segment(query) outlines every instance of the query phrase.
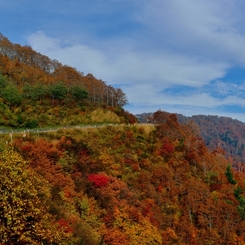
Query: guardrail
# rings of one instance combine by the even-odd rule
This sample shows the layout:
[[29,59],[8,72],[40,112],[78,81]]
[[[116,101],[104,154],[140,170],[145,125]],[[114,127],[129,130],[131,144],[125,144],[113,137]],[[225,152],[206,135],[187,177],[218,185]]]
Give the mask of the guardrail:
[[89,125],[84,125],[68,126],[49,128],[44,128],[26,129],[0,129],[0,134],[6,134],[17,133],[22,134],[35,133],[40,134],[38,133],[43,133],[54,132],[59,130],[78,129],[95,128],[99,128],[109,126],[115,126],[113,127],[121,126],[125,125],[123,126],[147,125],[151,125],[153,124],[145,123],[141,123],[137,124],[107,124]]

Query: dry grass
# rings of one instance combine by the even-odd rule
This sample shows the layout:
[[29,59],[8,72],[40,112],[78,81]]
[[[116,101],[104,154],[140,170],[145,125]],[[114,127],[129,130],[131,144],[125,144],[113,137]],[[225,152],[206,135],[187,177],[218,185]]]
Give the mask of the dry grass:
[[91,115],[91,122],[94,123],[103,123],[108,122],[115,123],[119,123],[120,121],[119,117],[113,112],[109,111],[104,111],[104,110],[99,108],[99,109],[94,110],[90,115]]
[[155,131],[155,125],[151,124],[145,124],[143,125],[139,125],[139,126],[144,128],[145,133],[148,134],[152,132],[154,129]]
[[[32,132],[28,133],[30,134],[24,136],[24,131],[22,132],[14,132],[12,135],[12,140],[23,138],[23,139],[28,138],[37,139],[41,137],[42,138],[49,138],[49,139],[54,141],[64,136],[67,137],[72,137],[76,139],[76,140],[80,140],[84,138],[85,136],[92,135],[96,133],[98,129],[109,126],[110,124],[104,124],[96,126],[91,125],[83,126],[66,127],[55,130],[48,130],[45,132],[40,131]],[[155,126],[151,124],[136,124],[132,125],[118,124],[113,124],[110,126],[116,127],[116,130],[120,131],[124,131],[126,129],[124,128],[129,128],[134,127],[148,135],[149,134],[153,131],[155,130]],[[0,145],[12,144],[11,143],[11,138],[9,134],[10,133],[6,134],[2,134],[0,138]],[[108,115],[108,113],[104,113],[104,115]],[[109,116],[114,114],[109,113]],[[104,117],[107,118],[109,117]]]

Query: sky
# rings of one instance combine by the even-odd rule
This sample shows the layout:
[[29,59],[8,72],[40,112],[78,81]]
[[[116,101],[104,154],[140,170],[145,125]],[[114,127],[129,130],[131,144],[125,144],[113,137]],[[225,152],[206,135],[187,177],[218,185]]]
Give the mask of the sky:
[[176,113],[180,113],[186,116],[197,115],[210,115],[227,116],[245,122],[245,0],[184,0],[109,0],[105,1],[97,0],[44,0],[40,1],[26,0],[0,0],[0,33],[7,37],[11,42],[30,46],[35,50],[66,65],[74,67],[85,74],[90,73],[114,87],[121,88],[127,96],[129,102],[125,109],[134,114],[161,110]]

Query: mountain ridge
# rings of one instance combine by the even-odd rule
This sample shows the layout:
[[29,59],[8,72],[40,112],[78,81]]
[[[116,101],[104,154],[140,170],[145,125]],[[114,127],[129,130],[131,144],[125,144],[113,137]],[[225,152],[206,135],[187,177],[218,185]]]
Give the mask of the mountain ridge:
[[63,126],[80,124],[108,122],[115,123],[121,122],[128,123],[135,122],[134,116],[130,113],[124,110],[122,107],[128,103],[126,95],[121,88],[115,88],[100,79],[95,78],[91,73],[86,75],[74,68],[59,62],[37,52],[30,47],[12,43],[4,36],[0,33],[0,108],[1,112],[0,119],[0,126],[15,128],[32,128],[52,126],[59,124]]
[[[229,117],[220,116],[212,115],[201,115],[185,116],[181,114],[174,113],[177,118],[179,123],[183,124],[189,121],[195,122],[198,126],[200,130],[201,135],[205,142],[205,143],[210,150],[214,150],[218,148],[223,148],[226,152],[228,157],[232,156],[235,160],[235,162],[245,162],[245,151],[244,153],[245,145],[245,123],[242,122],[236,119],[233,119]],[[143,113],[141,114],[135,114],[136,118],[141,122],[151,122],[153,117],[154,113]],[[170,114],[172,113],[164,112]]]
[[[157,111],[147,118],[148,124],[143,125],[137,122],[136,117],[123,109],[123,104],[127,102],[123,92],[107,85],[90,74],[85,76],[71,67],[65,66],[36,53],[30,48],[12,44],[5,38],[0,35],[0,128],[33,128],[37,131],[40,126],[44,128],[54,125],[65,127],[51,132],[29,132],[4,134],[0,140],[0,244],[6,244],[103,245],[150,245],[191,244],[196,245],[217,244],[226,245],[245,244],[245,185],[242,164],[237,165],[237,172],[230,166],[235,163],[228,154],[243,158],[244,143],[241,137],[245,131],[241,123],[231,123],[230,119],[214,117],[210,118],[198,117],[188,120],[183,116]],[[94,127],[81,127],[77,125],[97,123],[104,126]],[[200,137],[201,133],[207,136],[207,143]],[[229,146],[227,153],[220,148]],[[52,62],[58,66],[53,67]]]

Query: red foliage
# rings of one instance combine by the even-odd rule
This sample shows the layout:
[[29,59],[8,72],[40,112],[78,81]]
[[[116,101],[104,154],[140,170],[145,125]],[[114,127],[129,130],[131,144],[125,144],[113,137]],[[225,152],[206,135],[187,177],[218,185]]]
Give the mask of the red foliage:
[[215,183],[210,185],[210,190],[213,191],[217,191],[221,189],[222,188],[222,184],[220,183]]
[[170,154],[175,151],[175,149],[174,145],[170,142],[165,142],[167,143],[164,143],[162,147],[161,152],[163,155],[168,154]]
[[133,171],[140,171],[140,167],[139,167],[138,163],[134,163],[133,165],[132,163],[132,167]]
[[148,217],[149,217],[152,223],[155,223],[154,216],[154,211],[153,213],[152,209],[154,205],[154,200],[150,199],[145,199],[147,200],[142,201],[142,212],[143,216]]
[[163,188],[162,185],[158,185],[157,190],[159,192],[161,192]]
[[92,183],[97,187],[103,187],[107,185],[109,181],[109,180],[108,176],[107,176],[103,174],[92,174],[88,175],[88,180]]
[[133,139],[134,137],[134,135],[132,131],[127,131],[126,133],[126,137],[130,139]]
[[21,150],[25,152],[26,151],[30,151],[31,149],[31,145],[25,144],[27,145],[23,145],[21,149]]
[[73,227],[72,229],[68,221],[64,219],[61,219],[57,221],[58,225],[67,233],[72,233],[73,231]]
[[75,185],[70,175],[64,172],[61,165],[59,164],[59,160],[62,159],[63,152],[56,146],[59,144],[54,144],[43,139],[40,139],[35,142],[25,142],[21,145],[20,140],[15,146],[19,148],[25,156],[29,163],[30,167],[34,169],[37,173],[41,175],[53,186],[58,186],[65,192],[67,197],[70,195],[72,196],[75,195]]

